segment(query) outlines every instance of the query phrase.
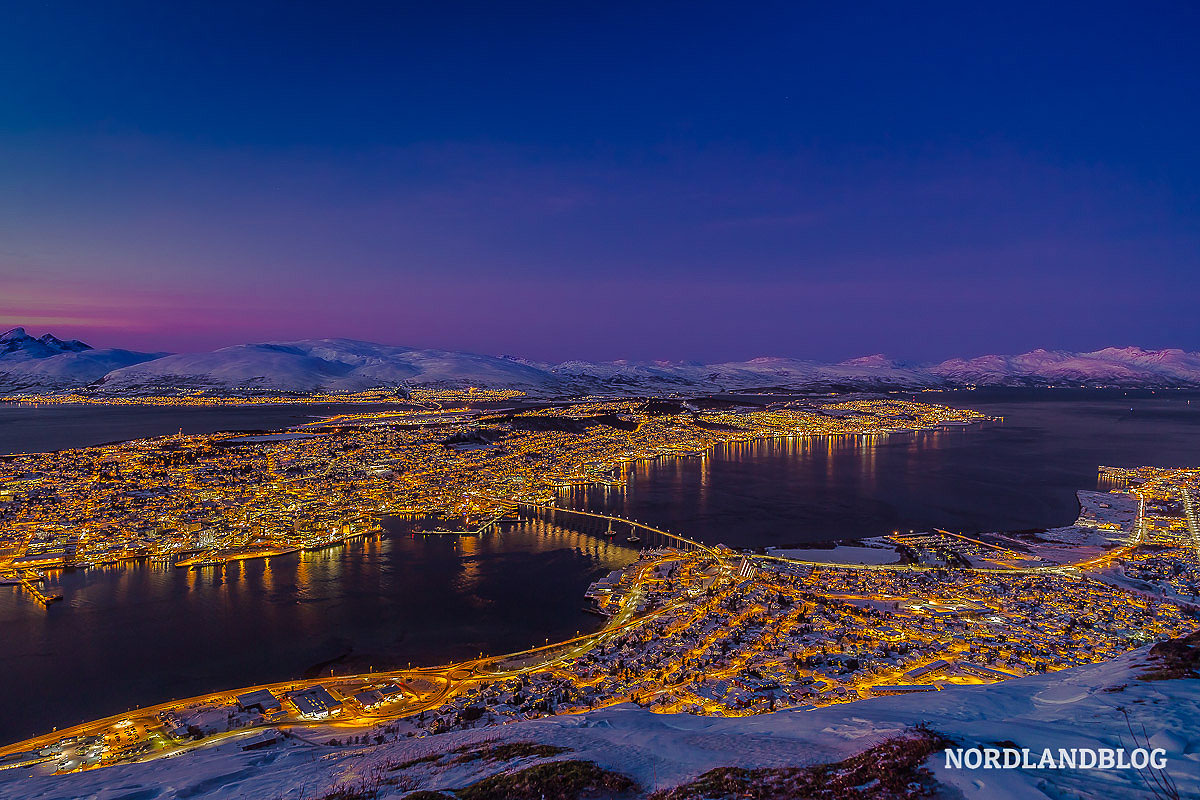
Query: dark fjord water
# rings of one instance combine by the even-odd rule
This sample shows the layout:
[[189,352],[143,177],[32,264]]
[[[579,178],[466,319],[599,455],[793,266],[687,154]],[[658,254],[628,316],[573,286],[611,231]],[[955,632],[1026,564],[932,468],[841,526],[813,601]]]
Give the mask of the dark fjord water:
[[1097,488],[1097,466],[1200,466],[1200,393],[1042,390],[921,393],[915,399],[971,408],[1005,420],[970,426],[890,435],[882,440],[845,437],[763,441],[722,447],[711,457],[641,464],[634,471],[627,491],[582,488],[563,495],[562,504],[582,508],[613,508],[618,515],[649,522],[702,541],[740,547],[775,546],[934,528],[968,531],[1018,530],[1069,524],[1077,515],[1076,490]]
[[320,404],[266,405],[235,407],[203,407],[68,405],[47,405],[0,403],[0,454],[47,452],[61,449],[86,447],[124,440],[172,435],[180,431],[186,434],[212,433],[225,430],[273,430],[302,424],[338,414],[387,410],[401,406],[350,404]]
[[[318,553],[298,554],[216,570],[181,570],[148,564],[60,574],[53,581],[66,600],[44,609],[12,587],[0,587],[0,708],[0,742],[163,700],[327,670],[349,671],[437,663],[487,652],[514,650],[597,627],[599,619],[581,611],[587,583],[637,556],[620,534],[612,541],[574,527],[563,514],[553,523],[532,521],[484,538],[385,536]],[[721,448],[710,457],[638,464],[625,491],[596,489],[563,494],[562,504],[610,510],[704,541],[745,547],[820,541],[934,527],[968,531],[1028,528],[1067,524],[1076,516],[1075,489],[1096,487],[1096,465],[1194,465],[1200,462],[1200,394],[1132,392],[976,392],[918,396],[1004,416],[1005,422],[863,440],[856,437],[768,442]],[[104,417],[90,430],[86,413],[56,406],[22,418],[19,430],[0,415],[0,452],[43,449],[49,427],[59,448],[177,430],[184,420],[165,413],[139,429],[136,416]],[[296,423],[326,410],[290,409],[211,409],[204,418],[188,417],[193,430],[268,428]],[[64,417],[76,433],[63,433]]]

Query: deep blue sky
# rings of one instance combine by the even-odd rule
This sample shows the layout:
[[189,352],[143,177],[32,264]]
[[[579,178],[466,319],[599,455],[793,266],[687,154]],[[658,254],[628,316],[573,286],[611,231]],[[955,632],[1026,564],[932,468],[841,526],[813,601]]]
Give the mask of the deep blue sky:
[[1112,344],[1200,349],[1200,11],[1196,3],[1060,4],[479,3],[155,3],[11,3],[0,14],[0,322],[116,346],[186,350],[268,339],[332,336],[544,358],[737,359],[769,354],[834,359],[879,352],[908,360],[1049,348],[1092,349]]

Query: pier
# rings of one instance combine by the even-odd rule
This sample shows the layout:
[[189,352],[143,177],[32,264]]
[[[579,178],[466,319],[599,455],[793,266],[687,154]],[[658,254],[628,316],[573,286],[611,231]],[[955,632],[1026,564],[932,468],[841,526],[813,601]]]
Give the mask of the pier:
[[503,509],[502,510],[486,517],[474,528],[469,528],[469,520],[464,519],[464,528],[460,530],[455,530],[447,528],[441,528],[430,531],[421,531],[422,534],[429,535],[479,535],[491,529],[505,520],[507,511]]
[[62,599],[62,595],[58,594],[49,594],[43,591],[37,584],[44,580],[41,576],[36,573],[23,573],[19,580],[19,585],[29,592],[38,602],[45,606]]

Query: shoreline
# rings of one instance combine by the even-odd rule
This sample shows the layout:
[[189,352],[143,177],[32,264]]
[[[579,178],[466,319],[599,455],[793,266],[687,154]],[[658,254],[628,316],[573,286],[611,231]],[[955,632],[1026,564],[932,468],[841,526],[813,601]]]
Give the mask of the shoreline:
[[[999,418],[968,411],[980,415],[976,419],[940,421],[934,424],[911,428],[898,428],[842,433],[810,433],[788,434],[746,432],[744,436],[736,436],[695,451],[664,451],[631,458],[620,458],[612,469],[617,471],[622,465],[682,458],[705,458],[713,456],[719,447],[763,441],[817,440],[822,439],[874,439],[897,435],[954,429],[966,429],[986,423],[1003,422]],[[473,531],[459,531],[448,528],[419,532],[419,535],[439,535],[478,536],[493,528],[505,508],[515,504],[547,505],[527,497],[492,498],[499,506],[499,510],[491,513],[497,518]],[[629,482],[602,475],[583,474],[566,482],[558,482],[551,490],[557,493],[569,488],[607,486],[625,491]],[[306,547],[301,545],[295,547],[273,548],[268,552],[253,555],[235,554],[227,558],[215,557],[206,563],[182,564],[171,561],[175,566],[203,567],[222,566],[227,563],[282,555]],[[373,530],[350,534],[337,542],[332,542],[319,548],[341,544],[346,539],[384,531],[383,520],[394,515],[377,510],[369,513],[368,524]],[[143,558],[163,560],[165,553],[146,553],[88,566],[120,565],[125,561]],[[137,442],[150,442],[173,438],[167,435],[140,439],[136,438],[94,446],[101,447]],[[216,445],[245,438],[247,431],[221,431],[222,434],[234,434],[217,440]],[[428,508],[416,514],[427,519],[440,518]],[[94,448],[67,448],[52,453],[60,453],[75,449],[85,450]],[[0,456],[1,461],[16,456]],[[238,445],[253,444],[237,440]],[[195,434],[211,437],[219,434]],[[556,496],[551,502],[558,508]],[[946,406],[955,412],[964,411]],[[286,433],[291,428],[279,430]],[[589,471],[585,464],[583,472]]]
[[[31,757],[17,763],[0,763],[0,769],[33,766],[46,760],[37,752],[55,740],[83,736],[133,719],[160,718],[176,709],[199,708],[264,689],[283,697],[329,684],[348,697],[345,686],[374,685],[388,680],[399,686],[411,686],[417,681],[442,681],[440,691],[414,694],[410,705],[387,712],[358,714],[358,727],[369,727],[414,716],[447,703],[469,687],[521,675],[529,675],[585,653],[624,629],[647,625],[660,617],[674,615],[675,605],[647,606],[641,600],[643,582],[659,574],[660,566],[648,571],[649,566],[691,559],[713,571],[715,581],[735,582],[745,578],[745,565],[756,556],[740,551],[712,548],[681,536],[676,539],[696,547],[691,553],[677,548],[657,548],[621,570],[622,580],[633,574],[633,580],[610,604],[617,608],[599,610],[605,621],[598,630],[560,641],[509,653],[432,666],[343,675],[323,677],[307,674],[300,678],[214,692],[116,714],[0,746],[0,762],[26,752]],[[151,755],[156,758],[177,756],[193,749],[241,737],[254,731],[314,727],[331,724],[329,720],[295,719],[264,719],[256,723],[210,736],[192,744],[171,743],[164,746],[175,750]],[[860,567],[916,574],[944,569],[916,564],[861,565],[813,562],[769,555],[757,558],[786,564],[804,570],[854,571]],[[1019,567],[957,568],[959,574],[984,574],[1018,576],[1031,572]],[[535,511],[560,512],[631,522],[620,517],[574,509],[534,506]],[[1065,579],[1065,571],[1082,572],[1095,566],[1091,560],[1044,571]],[[316,666],[339,662],[353,652],[351,646],[345,652]],[[584,598],[591,598],[596,585],[613,581],[612,575],[589,586]],[[1130,524],[1132,532],[1142,530],[1141,510]],[[111,763],[146,760],[139,757],[122,756]],[[1014,676],[1000,672],[1001,680]],[[648,530],[667,533],[643,524]]]

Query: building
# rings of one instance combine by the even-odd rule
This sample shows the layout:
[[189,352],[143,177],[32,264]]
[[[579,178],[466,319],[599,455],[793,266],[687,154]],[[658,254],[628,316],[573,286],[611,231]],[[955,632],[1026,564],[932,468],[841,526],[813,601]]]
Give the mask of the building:
[[385,703],[383,696],[378,690],[371,689],[354,694],[354,700],[365,710],[371,710]]
[[341,714],[343,707],[342,701],[337,699],[323,686],[319,685],[306,690],[293,693],[287,697],[302,717],[313,719],[324,719]]
[[371,710],[380,706],[402,699],[404,690],[392,682],[373,689],[365,690],[354,695],[354,700],[365,710]]
[[996,680],[1006,680],[1018,677],[1017,675],[990,667],[978,665],[967,662],[958,662],[957,667],[963,672],[987,679]]
[[244,751],[251,751],[265,748],[273,745],[278,741],[278,737],[273,731],[262,734],[242,744],[240,748]]
[[248,711],[256,710],[265,715],[273,714],[283,709],[281,703],[269,690],[263,689],[236,696],[235,700],[239,710]]
[[912,680],[943,670],[949,667],[949,663],[943,659],[939,659],[925,665],[911,669],[904,674],[905,678]]

